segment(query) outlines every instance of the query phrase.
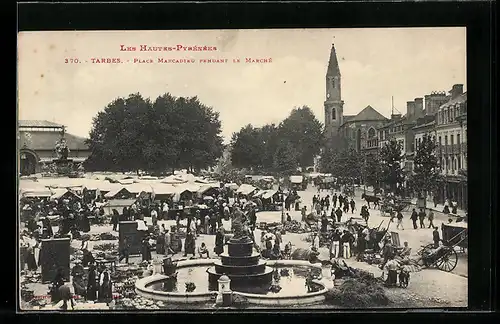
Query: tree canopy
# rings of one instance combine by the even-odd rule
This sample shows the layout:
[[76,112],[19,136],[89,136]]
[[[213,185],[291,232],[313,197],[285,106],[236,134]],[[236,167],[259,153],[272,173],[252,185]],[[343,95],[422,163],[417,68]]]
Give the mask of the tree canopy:
[[381,173],[381,182],[389,186],[392,192],[396,192],[398,185],[402,184],[404,180],[404,173],[401,164],[403,159],[402,148],[400,144],[394,139],[392,139],[384,145],[380,151]]
[[320,171],[327,173],[331,173],[333,177],[348,179],[359,179],[361,176],[361,170],[363,159],[362,155],[353,148],[351,147],[347,147],[339,149],[335,149],[331,147],[326,147],[323,151],[320,158]]
[[430,135],[424,134],[423,138],[416,151],[416,154],[414,160],[414,166],[413,173],[410,178],[410,183],[413,190],[420,194],[425,195],[436,190],[443,179],[441,173],[439,160],[436,154],[437,145]]
[[289,172],[291,168],[294,170],[299,166],[305,168],[313,164],[314,158],[319,152],[322,144],[322,125],[316,118],[309,107],[305,107],[293,109],[289,116],[278,125],[272,124],[265,125],[262,127],[255,127],[249,124],[233,134],[231,142],[231,159],[234,166],[241,168],[252,168],[253,170],[275,172]]
[[92,153],[86,162],[86,168],[91,170],[110,171],[130,171],[143,170],[161,172],[171,169],[185,168],[194,170],[212,166],[221,155],[223,149],[219,114],[200,102],[197,97],[186,98],[182,97],[177,98],[167,93],[159,97],[153,102],[138,94],[132,94],[127,98],[118,98],[111,103],[93,119],[93,125],[87,142]]

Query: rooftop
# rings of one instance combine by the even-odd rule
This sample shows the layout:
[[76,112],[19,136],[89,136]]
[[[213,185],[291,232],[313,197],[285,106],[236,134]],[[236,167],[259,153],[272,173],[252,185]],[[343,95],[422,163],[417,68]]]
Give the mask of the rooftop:
[[361,121],[388,121],[388,119],[381,114],[372,107],[368,105],[356,115],[352,116],[353,115],[344,116],[344,124],[352,122]]
[[447,107],[452,106],[458,103],[463,103],[467,101],[467,92],[464,92],[464,93],[460,95],[454,99],[451,100],[442,105],[439,109],[442,109]]
[[21,127],[28,127],[47,128],[61,128],[64,126],[61,124],[59,124],[52,122],[44,120],[20,120],[18,121],[18,125],[21,129]]
[[[59,132],[46,132],[42,131],[38,132],[29,132],[21,131],[19,134],[19,144],[21,148],[25,145],[28,148],[35,150],[54,150],[56,142],[60,140],[61,136]],[[70,150],[82,150],[84,151],[89,149],[88,145],[85,144],[85,138],[66,133],[64,137],[66,140],[67,145]],[[37,126],[30,126],[33,127],[39,127]]]

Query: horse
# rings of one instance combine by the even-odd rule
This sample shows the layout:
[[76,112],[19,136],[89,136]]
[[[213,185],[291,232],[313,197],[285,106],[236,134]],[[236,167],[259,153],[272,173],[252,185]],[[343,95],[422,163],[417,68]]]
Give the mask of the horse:
[[368,206],[368,208],[371,208],[370,205],[371,202],[374,203],[374,207],[377,207],[377,205],[380,209],[380,204],[379,204],[381,199],[380,198],[375,196],[367,195],[364,192],[361,197],[361,199],[363,199],[367,202]]

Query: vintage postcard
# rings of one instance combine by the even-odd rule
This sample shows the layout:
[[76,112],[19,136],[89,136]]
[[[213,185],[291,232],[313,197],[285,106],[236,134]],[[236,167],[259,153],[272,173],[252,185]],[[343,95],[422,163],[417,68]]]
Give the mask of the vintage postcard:
[[151,311],[237,309],[352,309],[464,307],[468,306],[467,127],[466,28],[350,28],[346,29],[298,29],[143,31],[70,31],[20,32],[18,36],[18,103],[19,245],[19,308],[24,311],[75,311],[98,310]]

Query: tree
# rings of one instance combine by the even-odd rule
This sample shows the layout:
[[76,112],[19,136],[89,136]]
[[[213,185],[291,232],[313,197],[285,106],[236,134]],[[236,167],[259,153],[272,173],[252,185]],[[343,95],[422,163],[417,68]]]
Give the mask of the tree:
[[434,192],[442,181],[439,159],[436,155],[436,151],[437,145],[430,135],[424,134],[422,141],[418,146],[414,160],[414,171],[410,178],[411,188],[420,194],[425,198],[429,192]]
[[262,166],[263,154],[263,149],[264,143],[260,134],[260,130],[248,124],[238,132],[233,134],[231,141],[231,159],[233,166],[240,168],[259,168]]
[[374,188],[379,188],[379,178],[382,174],[380,157],[378,153],[370,153],[365,155],[362,168],[362,176],[365,184]]
[[119,98],[112,102],[94,118],[90,137],[87,142],[91,150],[91,154],[85,166],[91,170],[112,171],[128,171],[132,170],[161,171],[178,168],[200,169],[213,165],[222,152],[221,126],[218,114],[208,107],[200,103],[196,97],[190,98],[176,98],[169,94],[165,94],[159,97],[152,103],[149,99],[145,99],[139,94],[132,94],[127,99]]
[[285,176],[290,175],[295,172],[298,166],[298,160],[299,156],[298,156],[297,152],[293,146],[289,141],[284,140],[279,143],[277,148],[273,156],[273,167],[274,171],[280,175],[284,175]]
[[301,108],[297,108],[293,109],[289,116],[279,125],[279,137],[288,140],[298,154],[298,161],[300,166],[304,169],[313,164],[314,157],[319,154],[322,145],[323,131],[323,125],[318,121],[309,107],[304,106]]
[[389,142],[384,145],[380,151],[381,171],[381,181],[385,184],[389,186],[392,192],[397,192],[398,184],[401,185],[404,180],[404,173],[401,167],[403,156],[402,151],[402,147],[395,139],[391,139]]

